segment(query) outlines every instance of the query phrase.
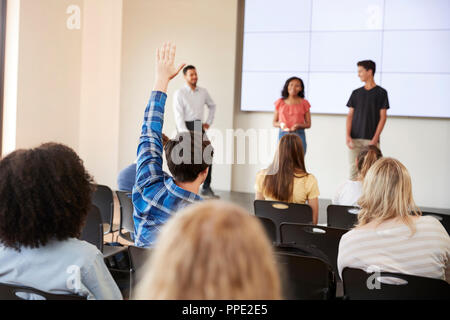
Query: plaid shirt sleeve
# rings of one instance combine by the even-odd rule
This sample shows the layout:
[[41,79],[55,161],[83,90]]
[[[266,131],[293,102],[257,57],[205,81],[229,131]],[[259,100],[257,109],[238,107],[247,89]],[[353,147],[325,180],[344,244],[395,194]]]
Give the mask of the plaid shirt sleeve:
[[162,92],[152,92],[150,100],[146,108],[140,141],[138,148],[138,155],[135,190],[136,189],[141,192],[147,187],[155,183],[163,181],[164,177],[163,168],[163,162],[162,157],[163,153],[162,132],[165,102],[167,98],[166,94]]

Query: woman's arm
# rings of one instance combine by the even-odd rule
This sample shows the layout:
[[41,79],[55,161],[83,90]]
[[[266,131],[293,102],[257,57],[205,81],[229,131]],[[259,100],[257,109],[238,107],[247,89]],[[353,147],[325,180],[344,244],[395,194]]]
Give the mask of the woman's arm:
[[319,206],[319,202],[317,197],[316,199],[312,199],[308,200],[308,205],[312,208],[313,214],[313,224],[318,224],[318,220]]
[[305,122],[302,124],[295,124],[291,130],[291,131],[295,131],[299,129],[310,129],[311,127],[311,116],[310,112],[307,112],[305,115]]
[[273,126],[277,128],[280,128],[279,115],[278,111],[276,110],[274,114],[273,122]]

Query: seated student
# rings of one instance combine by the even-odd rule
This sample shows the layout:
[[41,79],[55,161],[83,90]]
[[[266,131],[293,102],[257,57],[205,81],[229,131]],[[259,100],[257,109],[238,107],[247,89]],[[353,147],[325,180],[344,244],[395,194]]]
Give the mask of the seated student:
[[358,170],[358,175],[356,180],[349,180],[344,183],[340,185],[332,201],[332,203],[336,205],[349,206],[356,206],[357,202],[360,197],[362,193],[362,182],[371,166],[379,159],[383,156],[381,151],[375,146],[370,145],[363,148],[356,158],[356,166]]
[[358,218],[358,225],[341,238],[338,256],[338,268],[341,275],[344,268],[348,267],[362,269],[368,272],[381,271],[399,273],[441,279],[450,282],[450,238],[445,229],[438,220],[430,216],[421,216],[420,210],[415,205],[412,194],[411,178],[406,168],[397,160],[390,158],[381,158],[369,170],[363,183],[363,193],[358,203],[361,208]]
[[302,204],[308,203],[311,207],[313,212],[313,223],[318,224],[318,213],[319,209],[318,196],[320,195],[317,181],[314,176],[306,171],[302,141],[298,135],[294,134],[289,134],[282,137],[279,143],[278,150],[272,163],[269,168],[261,171],[257,174],[255,187],[256,191],[256,200],[268,200],[279,201]]
[[[104,262],[102,253],[93,245],[78,239],[84,226],[88,211],[91,206],[91,185],[92,179],[85,169],[81,160],[73,150],[63,145],[51,143],[32,149],[15,151],[0,161],[0,235],[0,283],[11,284],[29,287],[53,294],[77,294],[92,299],[106,300],[113,299],[122,299],[122,295],[107,268]],[[23,298],[36,300],[37,296],[27,294]]]
[[169,81],[178,75],[184,65],[175,68],[174,63],[176,47],[166,43],[158,52],[156,70],[156,81],[145,114],[138,152],[136,183],[133,189],[133,195],[135,231],[135,245],[141,247],[153,246],[160,227],[178,210],[201,199],[198,194],[200,185],[204,182],[208,174],[208,168],[212,162],[213,149],[209,140],[200,133],[196,133],[192,131],[180,133],[174,140],[170,140],[165,146],[166,160],[173,177],[163,171],[163,146],[162,135],[165,106],[167,97],[166,93]]
[[[136,163],[133,163],[120,171],[117,180],[118,190],[123,191],[127,191],[131,193],[135,183],[136,173]],[[163,134],[163,145],[164,147],[169,140],[170,140],[167,136]]]
[[136,291],[135,299],[144,300],[271,300],[281,298],[281,287],[278,272],[271,245],[268,240],[262,227],[256,218],[238,206],[220,201],[213,200],[193,205],[181,211],[164,226],[157,244],[146,267],[147,272]]

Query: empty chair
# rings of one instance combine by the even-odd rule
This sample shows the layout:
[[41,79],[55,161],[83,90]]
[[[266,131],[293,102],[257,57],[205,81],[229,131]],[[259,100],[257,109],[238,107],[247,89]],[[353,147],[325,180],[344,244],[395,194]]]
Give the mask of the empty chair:
[[264,218],[262,217],[258,217],[259,220],[263,226],[267,236],[272,243],[276,243],[277,241],[277,228],[274,223],[271,219]]
[[278,261],[283,290],[283,298],[290,300],[327,300],[335,298],[336,286],[331,266],[324,261],[316,257],[307,256],[303,256],[294,252],[284,252],[285,248],[283,251],[278,250],[275,254]]
[[134,290],[136,286],[143,277],[145,273],[143,269],[151,253],[152,249],[148,248],[144,248],[132,246],[128,246],[128,250],[130,261],[130,297],[132,297]]
[[330,227],[345,229],[349,230],[354,227],[358,220],[358,216],[359,208],[350,206],[328,205],[327,210],[327,226]]
[[131,192],[121,191],[116,191],[119,200],[120,206],[120,215],[119,236],[127,241],[134,242],[134,228],[133,209],[133,205],[131,196]]
[[387,272],[371,273],[367,273],[363,270],[351,268],[345,268],[343,271],[343,276],[344,294],[346,299],[359,300],[409,300],[440,299],[450,300],[450,285],[444,280],[416,276]]
[[305,224],[284,223],[280,225],[281,243],[291,245],[293,246],[306,247],[310,246],[318,249],[325,254],[336,275],[338,275],[337,262],[339,244],[341,237],[349,230],[318,226],[313,226]]
[[80,240],[83,240],[96,246],[99,251],[103,252],[103,241],[104,237],[103,232],[103,225],[101,215],[99,209],[94,205],[92,205],[90,211],[88,212],[84,228],[83,228]]
[[97,207],[93,205],[88,213],[85,225],[83,229],[81,234],[80,239],[90,243],[94,245],[102,252],[105,259],[113,256],[117,254],[126,250],[126,247],[119,247],[104,245],[104,238],[102,218],[101,217],[100,212]]
[[45,292],[41,291],[33,288],[8,284],[0,284],[0,300],[25,300],[25,296],[33,295],[34,299],[32,300],[85,300],[88,298],[83,296],[75,295],[52,294]]
[[449,235],[450,235],[450,215],[436,213],[428,212],[422,212],[422,215],[425,216],[432,216],[439,220]]
[[280,237],[279,227],[283,222],[302,223],[307,223],[311,224],[313,220],[311,207],[309,205],[288,203],[274,201],[254,200],[254,207],[256,217],[261,217],[269,219],[273,221],[276,227],[277,242],[280,242],[281,238]]
[[114,206],[113,193],[111,189],[107,186],[103,185],[96,185],[96,189],[92,196],[92,203],[99,209],[103,223],[107,225],[106,229],[105,234],[111,233],[118,230],[113,230],[113,218]]

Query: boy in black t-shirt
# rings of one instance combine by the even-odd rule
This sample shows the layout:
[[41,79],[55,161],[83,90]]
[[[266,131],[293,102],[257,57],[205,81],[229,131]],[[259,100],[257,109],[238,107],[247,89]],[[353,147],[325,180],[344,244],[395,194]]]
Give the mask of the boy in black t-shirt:
[[357,179],[356,159],[359,153],[364,146],[371,145],[379,146],[380,136],[385,125],[387,117],[387,109],[390,109],[389,104],[387,91],[375,83],[374,78],[376,67],[375,62],[368,60],[358,62],[358,75],[363,82],[365,82],[365,86],[355,90],[352,94],[347,104],[349,111],[347,118],[346,131],[346,143],[349,149],[349,158],[351,169],[350,177],[353,181]]

